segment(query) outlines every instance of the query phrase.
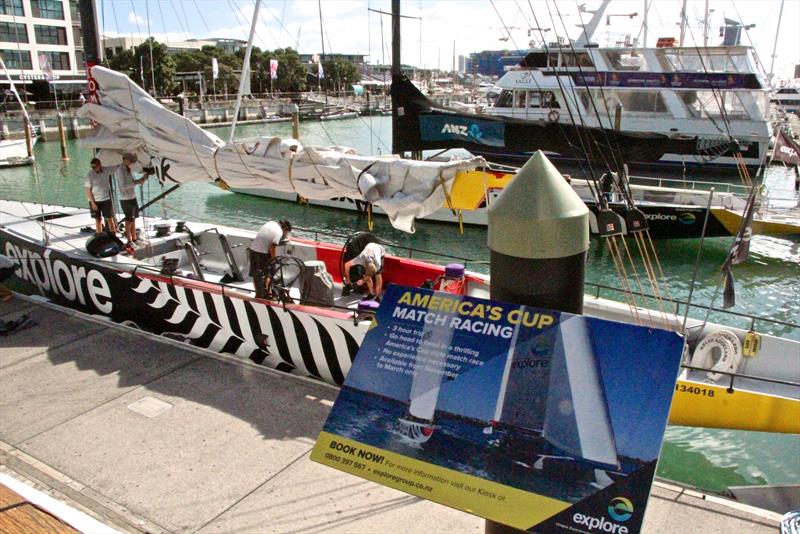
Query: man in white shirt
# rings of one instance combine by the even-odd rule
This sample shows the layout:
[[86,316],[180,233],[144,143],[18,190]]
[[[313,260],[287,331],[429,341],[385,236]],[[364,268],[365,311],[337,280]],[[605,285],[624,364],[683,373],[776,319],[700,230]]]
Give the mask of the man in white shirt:
[[84,184],[86,197],[89,202],[91,215],[95,219],[96,227],[96,233],[100,234],[103,230],[102,220],[104,217],[110,232],[116,233],[116,222],[114,216],[113,204],[111,198],[111,178],[113,177],[116,167],[104,168],[101,162],[98,158],[93,158],[90,163],[92,169],[87,173]]
[[268,295],[271,283],[270,260],[276,256],[276,247],[292,230],[291,224],[287,219],[278,221],[269,221],[262,226],[253,240],[249,248],[250,262],[249,273],[252,277],[257,297],[264,298]]
[[[347,294],[352,287],[353,283],[358,287],[366,285],[368,292],[366,299],[375,299],[379,301],[383,283],[382,280],[383,264],[385,253],[384,247],[375,242],[367,244],[359,255],[345,263],[344,268],[344,281],[345,287],[342,294]],[[359,278],[353,282],[353,278]]]
[[122,164],[116,167],[115,171],[120,202],[121,207],[125,216],[124,223],[127,240],[129,246],[137,241],[135,222],[139,208],[137,203],[135,186],[144,183],[151,173],[150,171],[145,171],[144,177],[137,179],[132,175],[131,166],[138,161],[137,155],[133,153],[125,153],[122,160]]

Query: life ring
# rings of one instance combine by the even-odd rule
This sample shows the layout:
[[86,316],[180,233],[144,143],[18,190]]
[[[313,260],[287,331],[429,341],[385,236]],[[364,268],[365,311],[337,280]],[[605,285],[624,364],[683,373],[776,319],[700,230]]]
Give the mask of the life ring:
[[[732,373],[736,372],[742,357],[742,349],[740,340],[734,333],[727,330],[720,330],[704,337],[694,350],[690,366],[710,370],[706,374],[709,380],[716,382],[723,376],[720,372]],[[719,354],[715,360],[715,352]]]
[[551,122],[557,122],[559,119],[559,113],[558,111],[553,109],[548,114],[548,120]]

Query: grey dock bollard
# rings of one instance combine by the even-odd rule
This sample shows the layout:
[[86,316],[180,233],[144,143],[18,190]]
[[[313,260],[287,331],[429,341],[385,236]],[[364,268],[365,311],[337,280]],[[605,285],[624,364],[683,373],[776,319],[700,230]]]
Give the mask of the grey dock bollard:
[[[589,210],[566,180],[541,151],[537,151],[489,208],[487,244],[490,250],[490,295],[492,299],[580,314],[583,309],[585,258],[589,245]],[[485,534],[505,534],[523,532],[515,528],[486,519]]]

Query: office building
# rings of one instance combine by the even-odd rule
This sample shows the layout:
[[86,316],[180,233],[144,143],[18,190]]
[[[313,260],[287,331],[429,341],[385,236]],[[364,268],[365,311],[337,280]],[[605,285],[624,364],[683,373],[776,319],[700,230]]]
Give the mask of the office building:
[[[78,0],[0,0],[0,54],[13,81],[25,98],[34,101],[52,100],[62,95],[75,95],[86,87],[86,76],[80,18],[78,11]],[[0,88],[8,87],[7,81],[0,78]]]

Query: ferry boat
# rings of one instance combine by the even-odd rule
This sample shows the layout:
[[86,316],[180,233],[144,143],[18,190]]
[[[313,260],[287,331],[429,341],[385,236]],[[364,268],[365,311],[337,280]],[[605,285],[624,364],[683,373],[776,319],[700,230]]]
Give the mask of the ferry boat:
[[[102,317],[285,372],[309,376],[337,386],[341,385],[372,321],[377,302],[360,300],[360,294],[342,292],[342,265],[357,253],[356,243],[367,243],[366,235],[344,241],[315,233],[309,238],[293,237],[279,247],[273,298],[258,298],[254,293],[246,250],[256,233],[229,227],[146,216],[136,220],[145,245],[128,252],[116,238],[105,233],[94,237],[93,221],[87,209],[0,200],[0,250],[18,266],[8,283],[16,291],[88,314]],[[800,433],[800,342],[768,334],[777,324],[769,319],[727,314],[731,318],[749,322],[747,329],[689,319],[684,330],[687,342],[683,370],[676,383],[670,423],[682,425],[794,433]],[[450,294],[489,298],[489,276],[466,270],[467,262],[446,266],[416,259],[423,251],[404,250],[402,254],[385,256],[384,282],[416,287],[426,284]],[[603,296],[613,289],[587,286],[583,314],[611,320],[650,324],[657,328],[679,329],[685,304],[680,303],[666,312],[638,307]],[[424,251],[425,257],[456,263],[454,258]]]
[[798,87],[787,86],[776,89],[771,95],[770,102],[777,107],[780,112],[799,114],[800,112],[800,88]]
[[[772,133],[769,121],[771,87],[764,73],[759,70],[754,50],[747,46],[703,46],[681,47],[673,38],[659,39],[656,48],[638,47],[634,42],[615,47],[601,47],[590,41],[602,18],[608,2],[604,1],[585,28],[580,38],[573,43],[561,40],[531,50],[518,67],[510,69],[496,84],[503,90],[493,105],[484,112],[487,116],[512,118],[543,123],[572,124],[573,120],[584,126],[614,129],[629,133],[660,133],[669,137],[688,136],[699,138],[699,146],[717,144],[723,139],[735,139],[739,144],[721,153],[711,162],[702,153],[666,153],[656,162],[628,161],[633,166],[702,166],[706,169],[736,169],[735,153],[740,151],[748,167],[755,168],[766,158]],[[537,147],[532,145],[529,151],[521,153],[503,148],[482,147],[471,151],[493,160],[512,164],[526,161]],[[549,153],[550,160],[571,159],[570,153]]]

